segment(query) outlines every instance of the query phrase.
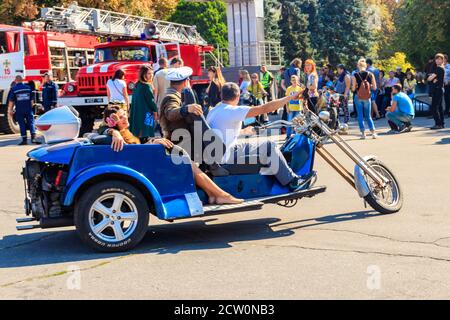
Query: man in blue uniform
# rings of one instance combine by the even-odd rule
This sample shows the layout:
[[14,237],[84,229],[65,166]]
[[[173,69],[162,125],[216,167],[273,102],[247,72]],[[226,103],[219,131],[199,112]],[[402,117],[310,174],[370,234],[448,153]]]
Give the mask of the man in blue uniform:
[[33,111],[32,107],[33,103],[32,92],[31,88],[27,85],[22,83],[23,79],[19,74],[15,79],[16,84],[11,90],[9,96],[8,112],[12,117],[14,113],[13,108],[15,104],[15,117],[18,123],[19,123],[22,140],[19,145],[27,145],[27,135],[26,130],[29,129],[31,135],[32,143],[39,144],[36,140],[35,134],[34,119]]
[[52,81],[52,76],[48,73],[47,72],[44,76],[44,83],[42,87],[42,92],[43,106],[46,113],[48,111],[57,106],[58,88],[57,84]]

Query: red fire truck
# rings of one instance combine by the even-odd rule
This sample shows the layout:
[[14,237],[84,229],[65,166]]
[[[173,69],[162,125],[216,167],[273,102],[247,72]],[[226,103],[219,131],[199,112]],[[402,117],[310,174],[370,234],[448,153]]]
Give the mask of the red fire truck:
[[78,70],[82,65],[93,63],[94,57],[94,46],[99,43],[97,36],[78,34],[62,33],[50,31],[43,31],[43,23],[35,23],[22,27],[0,25],[0,133],[16,133],[20,131],[14,119],[7,114],[7,97],[11,84],[14,80],[16,75],[22,75],[26,81],[34,81],[35,88],[39,88],[44,74],[48,72],[53,74],[55,82],[61,85],[74,80]]
[[[41,33],[42,45],[36,52],[45,52],[47,59],[42,58],[42,65],[34,66],[38,78],[48,70],[56,71],[49,63],[53,57],[48,51],[50,36],[77,37],[69,44],[64,39],[66,47],[73,45],[84,48],[86,65],[76,64],[73,56],[64,58],[70,70],[63,79],[64,84],[58,101],[58,105],[67,105],[75,107],[79,112],[82,123],[81,134],[92,130],[95,119],[100,118],[104,107],[108,104],[106,93],[106,83],[120,67],[125,73],[129,94],[131,94],[137,79],[137,71],[143,63],[155,64],[161,56],[170,59],[174,57],[181,57],[186,65],[194,69],[190,84],[200,97],[207,86],[208,81],[204,73],[205,57],[210,57],[214,63],[219,63],[212,54],[214,48],[208,45],[193,26],[146,18],[104,10],[80,7],[75,2],[67,7],[42,8],[39,23],[44,23],[46,31]],[[7,47],[8,63],[12,61],[26,61],[20,65],[9,66],[10,74],[4,78],[5,88],[4,99],[6,99],[7,89],[16,74],[23,74],[29,67],[27,61],[30,39],[35,31],[22,28],[12,30],[6,29],[4,33],[11,32],[15,35],[6,37],[18,45]],[[5,132],[14,132],[14,119],[9,119],[3,106],[4,115],[0,120]],[[82,46],[84,39],[92,39],[88,45]],[[61,54],[55,55],[55,59],[64,56]],[[70,69],[75,63],[78,69]],[[101,38],[103,43],[95,42]],[[91,50],[95,43],[95,52]]]
[[66,83],[58,100],[58,105],[69,105],[78,110],[82,123],[80,134],[92,131],[95,119],[100,118],[104,107],[108,104],[106,93],[106,83],[112,77],[116,70],[121,69],[125,72],[125,78],[130,96],[137,81],[139,68],[143,63],[153,64],[156,70],[158,58],[164,57],[170,60],[174,57],[179,57],[183,59],[186,66],[190,66],[193,70],[191,81],[192,86],[199,96],[206,89],[208,81],[203,68],[205,56],[211,54],[213,50],[199,34],[194,26],[173,23],[97,9],[85,8],[73,4],[68,7],[55,7],[44,12],[41,17],[53,30],[93,34],[108,40],[95,46],[94,63],[83,67],[79,69],[75,81]]

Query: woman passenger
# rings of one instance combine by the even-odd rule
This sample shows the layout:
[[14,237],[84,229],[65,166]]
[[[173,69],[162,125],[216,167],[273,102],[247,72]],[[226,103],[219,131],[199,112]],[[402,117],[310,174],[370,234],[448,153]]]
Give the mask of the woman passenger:
[[130,130],[133,135],[139,138],[142,143],[144,143],[150,138],[154,137],[155,133],[155,126],[157,118],[157,106],[155,101],[152,87],[153,75],[153,69],[151,65],[146,64],[140,67],[138,81],[134,90],[133,89],[132,101],[130,111]]

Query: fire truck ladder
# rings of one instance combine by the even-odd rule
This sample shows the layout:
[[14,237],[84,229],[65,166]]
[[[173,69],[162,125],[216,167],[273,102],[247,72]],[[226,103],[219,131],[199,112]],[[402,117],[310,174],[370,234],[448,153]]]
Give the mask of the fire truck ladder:
[[45,21],[47,25],[47,30],[61,32],[71,32],[84,33],[102,36],[112,36],[130,38],[140,38],[146,27],[153,24],[158,32],[157,38],[164,41],[176,42],[201,45],[207,45],[207,43],[197,31],[195,26],[186,25],[163,21],[110,11],[91,8],[79,7],[75,1],[66,8],[62,7],[42,8],[41,13],[40,20]]

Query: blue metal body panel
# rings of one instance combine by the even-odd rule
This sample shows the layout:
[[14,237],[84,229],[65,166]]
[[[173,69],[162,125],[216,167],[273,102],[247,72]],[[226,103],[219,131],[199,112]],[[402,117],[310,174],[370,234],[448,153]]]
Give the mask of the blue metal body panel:
[[[45,146],[29,151],[29,157],[38,161],[68,165],[69,169],[65,190],[61,200],[65,207],[73,205],[78,191],[93,179],[97,181],[105,179],[112,179],[122,176],[138,183],[147,189],[154,201],[155,213],[160,219],[166,220],[189,217],[200,213],[194,211],[195,202],[198,198],[193,176],[190,160],[187,156],[178,156],[176,163],[161,145],[125,145],[123,152],[114,152],[109,145],[96,145],[88,144],[84,138],[51,146]],[[281,186],[273,176],[256,174],[219,177],[213,179],[221,188],[237,197],[248,199],[287,194],[291,193],[287,186]],[[314,144],[306,137],[302,135],[295,135],[280,148],[293,170],[299,175],[308,174],[313,168],[315,150]],[[207,200],[203,191],[199,190],[198,194],[203,201]]]
[[47,162],[66,165],[70,164],[71,160],[76,149],[82,145],[85,140],[83,139],[75,140],[54,145],[45,145],[35,149],[31,150],[27,155],[31,158],[38,161],[43,162]]
[[183,159],[179,158],[181,164],[176,164],[171,160],[171,155],[167,154],[163,146],[159,145],[125,145],[123,152],[114,152],[109,146],[101,145],[82,146],[76,150],[70,169],[67,181],[67,189],[64,196],[63,203],[67,206],[72,204],[76,193],[83,184],[91,179],[100,175],[122,175],[127,176],[142,183],[152,195],[155,202],[156,214],[160,219],[172,219],[185,216],[190,214],[189,207],[185,195],[196,192],[190,160],[185,155]]

